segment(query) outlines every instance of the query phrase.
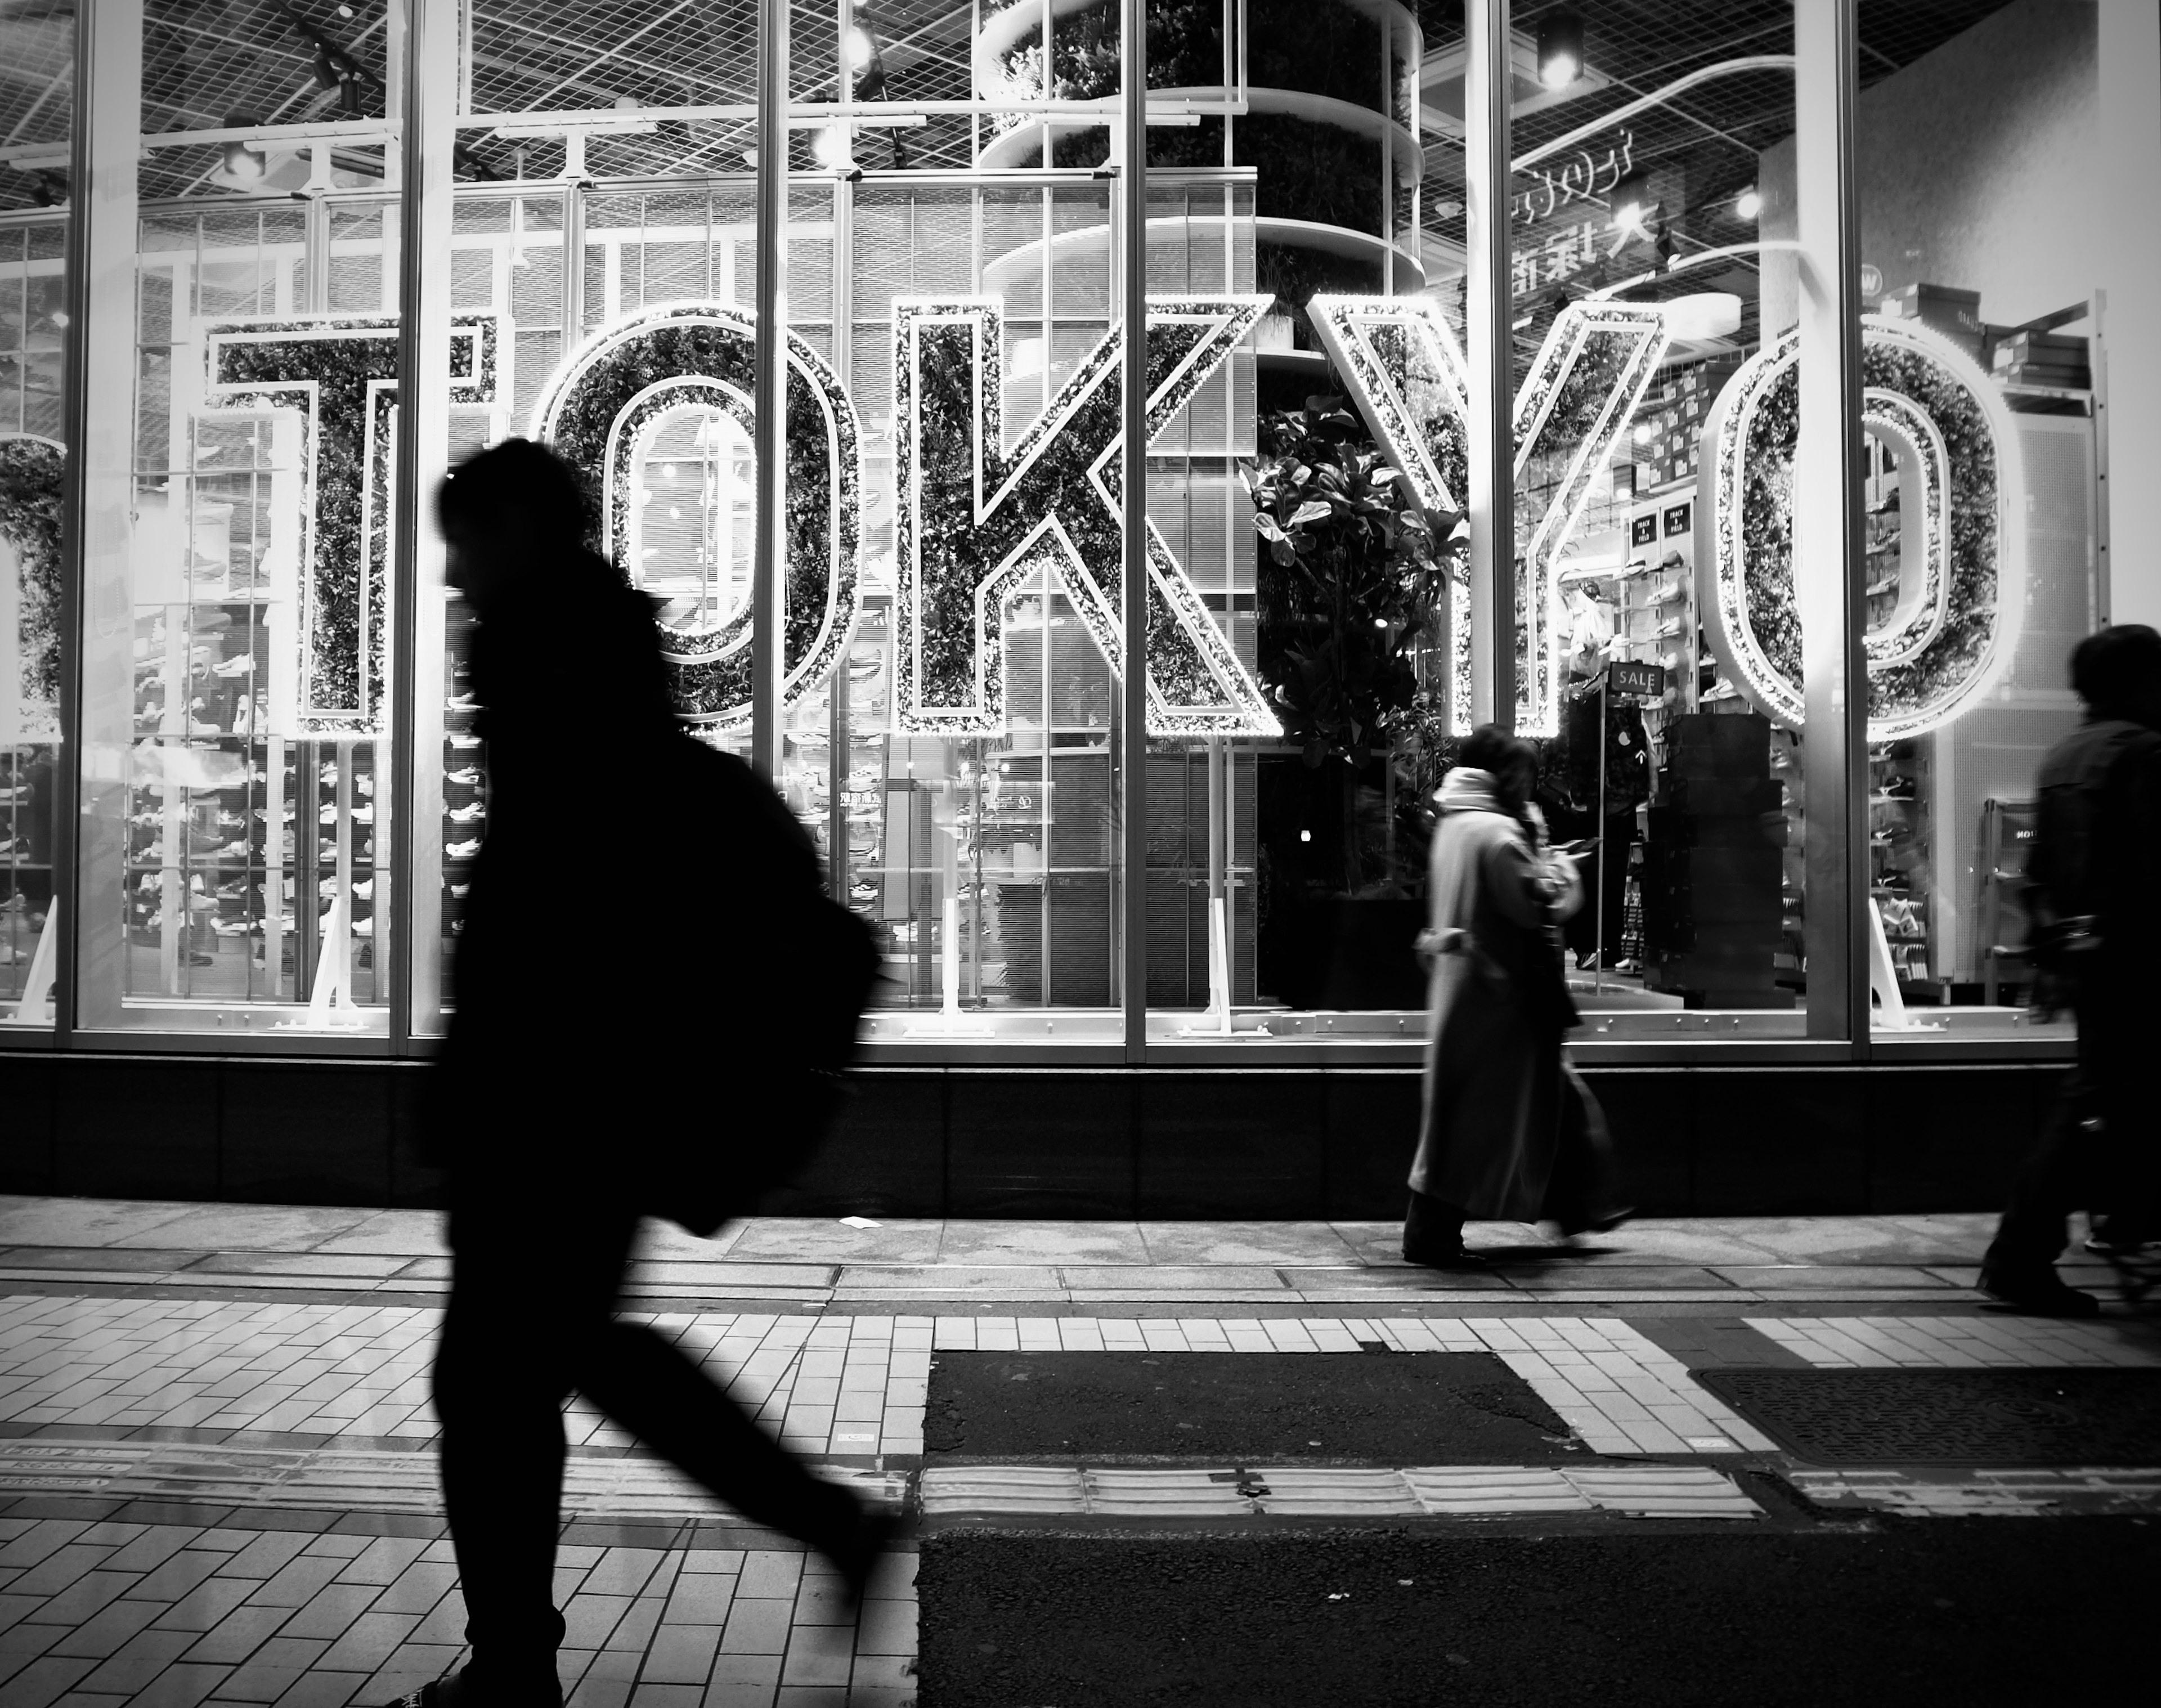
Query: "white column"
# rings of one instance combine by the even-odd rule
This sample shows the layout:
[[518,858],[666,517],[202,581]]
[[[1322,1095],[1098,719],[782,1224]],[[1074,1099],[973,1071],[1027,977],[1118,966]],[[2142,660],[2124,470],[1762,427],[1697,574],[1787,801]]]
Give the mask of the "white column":
[[1120,742],[1120,935],[1121,995],[1127,1059],[1142,1060],[1145,1049],[1147,971],[1147,867],[1146,732],[1148,601],[1146,428],[1147,409],[1147,50],[1145,0],[1123,0],[1121,49],[1121,231],[1113,247],[1121,261],[1118,312],[1122,315],[1122,653]]
[[396,472],[396,552],[389,616],[393,636],[392,789],[377,798],[374,963],[378,987],[388,971],[392,1037],[396,1040],[440,1032],[445,552],[434,518],[434,500],[449,465],[451,206],[460,19],[458,0],[406,0],[408,65],[404,82],[403,242],[399,253],[400,376]]
[[1517,612],[1514,566],[1512,304],[1509,241],[1512,136],[1511,0],[1468,0],[1465,12],[1468,47],[1466,88],[1466,191],[1468,230],[1466,326],[1471,394],[1468,440],[1471,544],[1472,721],[1513,727],[1517,695],[1514,666]]
[[2161,488],[2151,476],[2161,466],[2161,224],[2152,214],[2154,185],[2161,181],[2161,9],[2150,0],[2099,0],[2099,204],[2111,211],[2101,222],[2103,306],[2100,358],[2106,363],[2105,399],[2100,427],[2108,474],[2102,497],[2106,552],[2102,565],[2104,610],[2111,621],[2161,626],[2161,561],[2153,542],[2161,533]]
[[1809,1036],[1825,1039],[1866,1038],[1868,1028],[1867,742],[1867,680],[1862,643],[1866,567],[1861,538],[1862,495],[1857,215],[1852,175],[1857,31],[1856,0],[1799,0],[1796,7],[1796,180],[1799,227],[1799,438],[1794,476],[1795,576],[1802,626],[1805,727],[1802,744],[1807,841],[1804,861]]
[[768,780],[778,780],[781,751],[781,697],[784,669],[784,577],[779,559],[785,548],[786,251],[789,22],[788,0],[760,0],[758,44],[758,99],[755,306],[758,341],[755,372],[753,440],[758,494],[752,589],[752,764]]
[[64,617],[79,644],[63,649],[63,780],[70,798],[60,812],[55,876],[72,940],[62,943],[55,1013],[62,1043],[75,1025],[109,1026],[120,1023],[126,945],[123,884],[128,847],[128,769],[133,733],[131,563],[138,149],[142,81],[143,0],[78,0],[76,45],[77,80],[68,263],[66,542]]

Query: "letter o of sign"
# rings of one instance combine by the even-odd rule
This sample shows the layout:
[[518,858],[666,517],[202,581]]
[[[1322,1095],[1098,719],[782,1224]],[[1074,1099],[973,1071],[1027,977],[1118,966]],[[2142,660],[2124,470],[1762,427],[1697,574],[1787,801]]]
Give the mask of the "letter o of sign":
[[[1989,687],[2011,661],[2025,596],[2023,523],[2012,508],[2023,488],[2015,421],[1973,361],[1938,332],[1907,320],[1863,316],[1864,427],[1891,450],[1901,469],[1898,597],[1888,619],[1866,638],[1871,742],[1903,740],[1950,722]],[[1803,722],[1801,631],[1794,570],[1794,470],[1799,427],[1798,334],[1791,334],[1743,364],[1720,393],[1704,426],[1700,465],[1709,474],[1710,594],[1705,600],[1716,658],[1748,700],[1775,721],[1798,728]]]
[[[531,430],[599,487],[605,551],[638,581],[639,470],[662,427],[686,411],[729,419],[747,436],[752,425],[757,324],[751,313],[713,304],[680,304],[649,309],[593,336],[561,367],[534,409]],[[829,366],[793,331],[786,334],[787,377],[785,555],[782,704],[793,705],[829,675],[847,643],[858,611],[861,480],[858,424],[851,401]],[[686,720],[723,729],[746,727],[751,719],[752,611],[747,597],[738,607],[660,626],[677,712]],[[725,577],[726,565],[711,565],[716,577]]]

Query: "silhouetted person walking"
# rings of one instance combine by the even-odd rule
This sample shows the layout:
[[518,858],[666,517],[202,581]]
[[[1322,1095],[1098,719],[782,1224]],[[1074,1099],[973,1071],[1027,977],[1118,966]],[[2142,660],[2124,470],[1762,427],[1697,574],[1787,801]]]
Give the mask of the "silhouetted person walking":
[[[883,1544],[885,1521],[785,1454],[674,1344],[649,1327],[616,1320],[612,1310],[642,1215],[662,1213],[704,1234],[747,1207],[789,1132],[752,1129],[773,1112],[815,1124],[799,1062],[804,1016],[779,997],[791,967],[815,946],[779,940],[782,922],[820,903],[816,854],[780,802],[743,767],[692,742],[673,717],[651,603],[584,544],[591,513],[575,474],[548,450],[511,440],[457,469],[439,499],[452,579],[478,617],[471,679],[487,743],[488,827],[473,871],[455,967],[455,1013],[437,1084],[429,1158],[448,1169],[452,1281],[434,1374],[445,1498],[468,1614],[469,1664],[407,1702],[551,1708],[561,1700],[555,1654],[565,1627],[551,1592],[565,1449],[561,1405],[574,1388],[751,1521],[789,1533],[829,1554],[858,1594]],[[592,800],[607,801],[617,831],[603,842],[588,829]]]
[[2069,1242],[2069,1213],[2082,1207],[2096,1218],[2091,1248],[2135,1252],[2152,1232],[2161,1120],[2153,1093],[2150,1065],[2161,1009],[2153,971],[2161,951],[2161,634],[2144,625],[2122,625],[2088,636],[2072,653],[2071,684],[2086,706],[2085,721],[2049,753],[2039,773],[2037,836],[2028,859],[2030,939],[2039,981],[2076,1018],[2078,1056],[2040,1145],[2022,1170],[1984,1263],[1980,1284],[1998,1299],[2035,1313],[2079,1316],[2097,1314],[2099,1299],[2063,1282],[2052,1267]]

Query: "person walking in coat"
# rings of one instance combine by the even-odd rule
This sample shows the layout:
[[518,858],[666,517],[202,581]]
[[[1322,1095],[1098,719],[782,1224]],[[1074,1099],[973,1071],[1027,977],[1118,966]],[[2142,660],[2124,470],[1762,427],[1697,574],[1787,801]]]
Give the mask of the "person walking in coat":
[[1403,1252],[1407,1261],[1445,1268],[1478,1267],[1461,1240],[1466,1219],[1534,1220],[1554,1208],[1565,1233],[1612,1226],[1601,1122],[1586,1089],[1565,1069],[1562,1038],[1575,1019],[1554,928],[1582,905],[1583,887],[1574,860],[1547,851],[1529,794],[1535,772],[1535,750],[1491,724],[1472,732],[1443,783],[1429,871],[1430,924],[1419,944],[1429,965],[1430,1023],[1424,1069],[1421,1132],[1413,1166]]
[[2151,1056],[2161,1017],[2153,968],[2161,958],[2161,632],[2129,623],[2091,634],[2072,652],[2071,684],[2086,706],[2086,719],[2048,754],[2040,770],[2036,837],[2028,863],[2037,971],[2077,1021],[2077,1057],[2039,1147],[2019,1174],[1979,1277],[1982,1290],[2019,1310],[2058,1316],[2096,1315],[2099,1299],[2061,1280],[2053,1266],[2069,1242],[2069,1213],[2083,1206],[2095,1220],[2088,1248],[2114,1258],[2136,1254],[2153,1233],[2161,1163],[2161,1119],[2152,1089]]
[[[773,982],[789,950],[763,928],[784,895],[819,888],[816,854],[770,790],[741,768],[734,790],[703,775],[673,714],[651,602],[583,543],[591,517],[576,475],[544,448],[513,439],[458,467],[439,499],[453,581],[479,617],[471,677],[487,746],[488,816],[454,966],[456,1011],[440,1067],[425,1161],[446,1169],[452,1278],[432,1377],[445,1501],[467,1617],[468,1664],[404,1700],[401,1708],[560,1708],[556,1653],[565,1630],[552,1583],[566,1447],[561,1406],[574,1389],[751,1522],[791,1534],[829,1555],[859,1596],[888,1534],[888,1520],[780,1449],[669,1337],[612,1314],[642,1216],[660,1213],[706,1231],[754,1188],[755,1155],[774,1135],[744,1128],[747,1110],[768,1118],[773,1064],[797,1014],[771,1015]],[[568,935],[562,910],[590,867],[564,863],[566,799],[621,802],[629,872],[596,930]]]

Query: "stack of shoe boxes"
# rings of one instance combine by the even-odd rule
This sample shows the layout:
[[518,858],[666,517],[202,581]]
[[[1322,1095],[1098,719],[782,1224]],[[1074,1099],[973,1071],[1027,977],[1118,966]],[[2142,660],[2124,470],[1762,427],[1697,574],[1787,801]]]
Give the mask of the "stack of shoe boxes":
[[1770,773],[1770,725],[1759,713],[1677,716],[1669,723],[1657,804],[1649,807],[1643,892],[1647,982],[1652,988],[1681,995],[1690,1008],[1786,1008],[1794,1006],[1794,993],[1776,986],[1774,957],[1782,942],[1781,853],[1787,835],[1780,784]]
[[1882,312],[1889,316],[1916,320],[1943,335],[1978,362],[1981,361],[1989,329],[1981,317],[1981,293],[1929,284],[1913,284],[1882,299]]
[[1666,378],[1664,394],[1638,417],[1651,430],[1636,442],[1634,452],[1636,491],[1647,492],[1695,477],[1702,424],[1714,400],[1743,360],[1737,356],[1716,357],[1683,367]]
[[2091,382],[2087,341],[2082,336],[2019,331],[1997,345],[1993,351],[1995,377],[2009,384],[2061,389],[2091,390]]

